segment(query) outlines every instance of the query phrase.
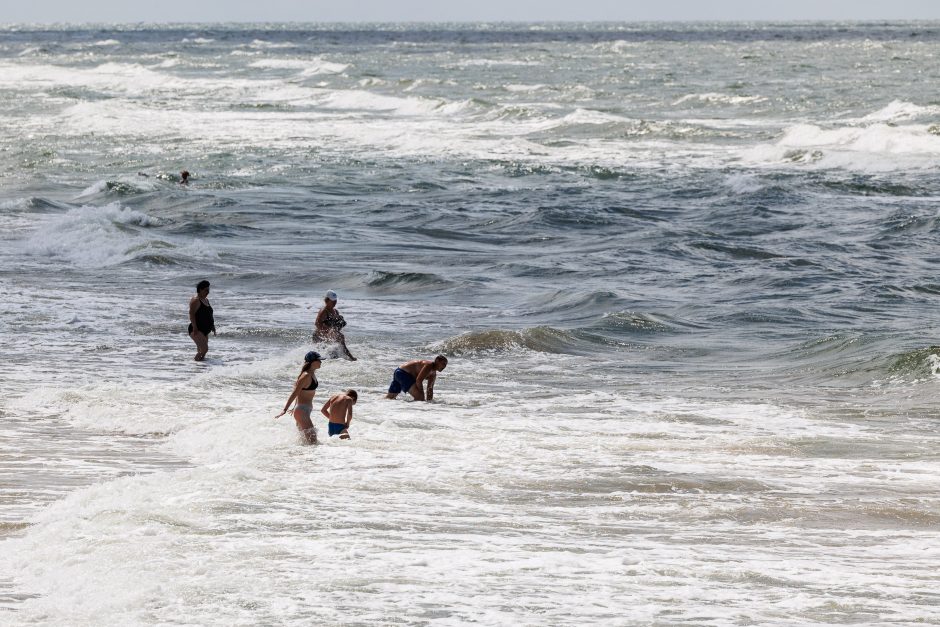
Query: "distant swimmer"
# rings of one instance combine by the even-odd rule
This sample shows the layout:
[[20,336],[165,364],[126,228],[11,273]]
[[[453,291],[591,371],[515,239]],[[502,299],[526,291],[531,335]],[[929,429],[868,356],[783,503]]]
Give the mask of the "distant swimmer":
[[207,298],[210,290],[210,281],[204,280],[198,283],[196,287],[196,294],[191,299],[189,305],[189,317],[190,323],[187,331],[197,347],[197,352],[194,358],[195,361],[203,361],[208,351],[208,332],[216,333],[214,322],[213,309]]
[[339,435],[340,439],[350,439],[348,431],[353,415],[353,405],[356,404],[358,396],[355,390],[350,389],[343,393],[337,394],[331,397],[321,408],[321,412],[328,420],[328,432],[329,436]]
[[190,175],[189,171],[185,170],[184,170],[180,172],[180,179],[179,183],[183,185],[188,185],[189,181]]
[[298,429],[308,444],[317,444],[317,433],[311,419],[312,409],[312,402],[319,384],[314,372],[322,366],[321,356],[316,351],[309,351],[304,358],[304,362],[295,384],[294,388],[287,401],[282,412],[274,417],[276,419],[288,412],[292,402],[296,399],[297,403],[292,412]]
[[[443,371],[447,365],[448,361],[444,355],[439,355],[433,360],[414,360],[403,364],[395,370],[386,398],[394,399],[402,392],[409,393],[416,401],[433,401],[433,390],[438,371]],[[427,382],[427,390],[426,394],[422,386],[425,381]]]
[[314,341],[321,342],[333,342],[338,343],[343,352],[346,359],[356,361],[346,345],[345,337],[341,330],[346,326],[346,321],[336,308],[338,296],[334,290],[327,290],[324,300],[324,305],[319,312],[315,322]]

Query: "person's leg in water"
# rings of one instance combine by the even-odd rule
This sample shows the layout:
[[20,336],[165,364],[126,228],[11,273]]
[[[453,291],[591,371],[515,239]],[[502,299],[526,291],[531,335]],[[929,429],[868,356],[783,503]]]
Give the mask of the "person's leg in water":
[[307,444],[317,444],[317,437],[315,428],[311,420],[312,405],[297,405],[293,411],[293,415],[298,429],[301,433]]
[[208,339],[206,335],[197,330],[193,330],[190,334],[191,339],[193,340],[197,347],[197,351],[194,360],[197,361],[203,361],[209,349],[208,346]]
[[416,387],[415,378],[407,372],[398,367],[393,374],[393,378],[385,399],[395,399],[400,393],[405,392],[412,393]]
[[345,338],[343,333],[337,331],[337,338],[341,348],[345,355],[346,359],[353,361],[358,360],[351,353],[348,348],[346,344]]
[[338,434],[340,439],[350,439],[350,437],[347,429],[345,423],[339,423],[329,422],[328,425],[329,436],[332,437]]

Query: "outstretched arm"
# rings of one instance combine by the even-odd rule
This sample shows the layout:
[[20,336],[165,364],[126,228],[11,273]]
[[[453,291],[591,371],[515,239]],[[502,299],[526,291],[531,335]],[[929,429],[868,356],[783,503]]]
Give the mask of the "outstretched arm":
[[302,386],[303,381],[305,376],[309,377],[311,375],[304,373],[298,378],[292,391],[286,402],[284,407],[281,413],[274,417],[276,419],[285,414],[288,410],[291,404],[297,396]]

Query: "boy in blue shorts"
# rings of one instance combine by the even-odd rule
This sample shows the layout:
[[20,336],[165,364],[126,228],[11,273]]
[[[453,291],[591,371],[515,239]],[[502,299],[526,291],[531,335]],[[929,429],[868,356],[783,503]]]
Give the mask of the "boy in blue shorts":
[[355,390],[350,389],[345,392],[334,395],[322,406],[321,412],[328,420],[328,435],[331,437],[335,435],[339,435],[341,439],[350,439],[348,428],[351,422],[353,414],[353,406],[357,401],[358,396]]

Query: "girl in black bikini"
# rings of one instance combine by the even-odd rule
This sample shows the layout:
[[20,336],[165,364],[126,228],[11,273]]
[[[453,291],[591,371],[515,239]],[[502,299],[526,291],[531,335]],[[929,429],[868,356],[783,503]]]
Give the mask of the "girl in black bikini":
[[318,386],[318,382],[315,376],[315,371],[321,367],[321,357],[316,351],[309,351],[304,358],[304,364],[296,381],[294,388],[287,401],[282,412],[275,416],[275,420],[287,412],[292,402],[296,399],[297,403],[294,408],[293,413],[297,427],[308,444],[317,444],[317,434],[311,419],[312,407],[312,402]]
[[197,292],[191,299],[189,305],[189,315],[190,323],[187,331],[197,347],[197,352],[193,360],[203,361],[208,351],[208,335],[210,331],[215,334],[213,310],[207,299],[210,289],[210,281],[204,280],[198,283],[196,287]]

